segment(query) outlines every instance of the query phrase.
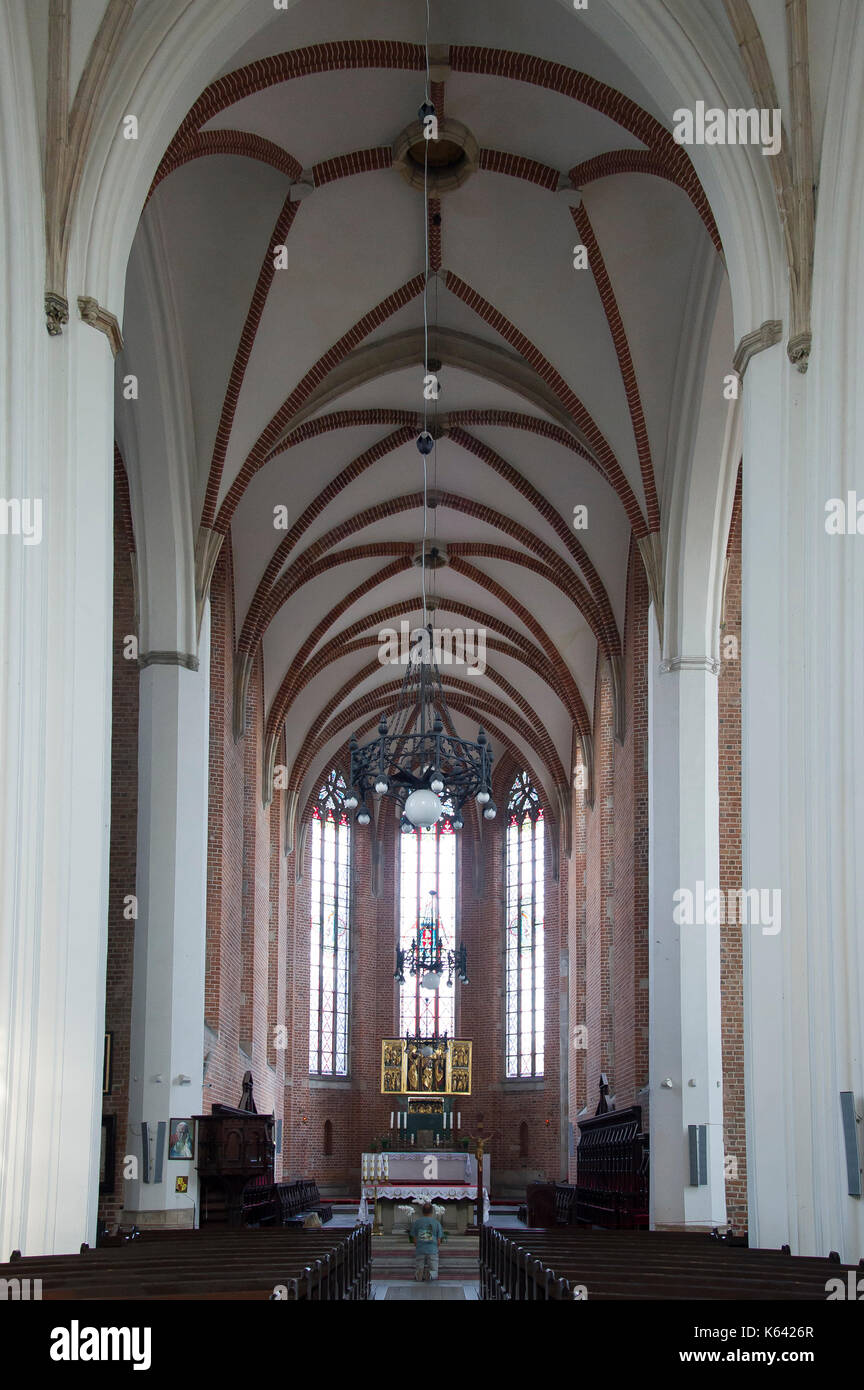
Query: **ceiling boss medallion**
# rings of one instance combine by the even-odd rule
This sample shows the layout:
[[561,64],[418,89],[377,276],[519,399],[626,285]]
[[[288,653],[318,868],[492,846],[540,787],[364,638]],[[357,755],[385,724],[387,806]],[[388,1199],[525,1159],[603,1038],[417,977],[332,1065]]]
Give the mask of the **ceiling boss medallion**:
[[[420,192],[426,191],[428,197],[436,198],[461,186],[477,170],[479,161],[479,143],[470,130],[462,123],[448,117],[438,118],[432,109],[428,113],[406,127],[396,139],[393,146],[393,165],[411,187]],[[426,130],[435,130],[438,134],[426,135]]]

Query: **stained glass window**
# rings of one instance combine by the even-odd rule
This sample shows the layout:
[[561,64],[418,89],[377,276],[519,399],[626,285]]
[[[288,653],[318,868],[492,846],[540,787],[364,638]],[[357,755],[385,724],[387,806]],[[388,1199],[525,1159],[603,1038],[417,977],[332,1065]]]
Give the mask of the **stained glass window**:
[[[418,925],[430,910],[430,892],[437,892],[437,907],[444,950],[456,948],[456,834],[446,814],[437,825],[400,836],[400,895],[399,932],[400,946],[407,952],[417,936]],[[447,1032],[452,1039],[455,1029],[455,981],[448,986],[446,972],[441,976],[438,990],[424,990],[421,975],[411,976],[406,969],[405,983],[400,986],[400,1008],[399,1031],[404,1036],[406,1032],[426,1037]]]
[[515,777],[508,800],[508,820],[506,846],[506,1077],[514,1079],[542,1077],[544,1072],[544,821],[539,796],[524,771]]
[[350,827],[344,804],[346,786],[343,777],[333,770],[321,788],[312,813],[310,886],[311,892],[309,1070],[313,1074],[345,1076],[348,1070],[348,985],[349,951]]

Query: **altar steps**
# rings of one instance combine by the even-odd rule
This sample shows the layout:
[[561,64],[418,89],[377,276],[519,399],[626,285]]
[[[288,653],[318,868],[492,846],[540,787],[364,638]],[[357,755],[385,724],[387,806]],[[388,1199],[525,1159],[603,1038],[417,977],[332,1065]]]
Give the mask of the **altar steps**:
[[[396,1236],[386,1235],[372,1237],[372,1279],[375,1284],[395,1281],[409,1280],[413,1277],[415,1266],[414,1248],[405,1234]],[[476,1283],[479,1278],[479,1241],[476,1235],[449,1235],[447,1241],[439,1248],[439,1282],[463,1282]]]

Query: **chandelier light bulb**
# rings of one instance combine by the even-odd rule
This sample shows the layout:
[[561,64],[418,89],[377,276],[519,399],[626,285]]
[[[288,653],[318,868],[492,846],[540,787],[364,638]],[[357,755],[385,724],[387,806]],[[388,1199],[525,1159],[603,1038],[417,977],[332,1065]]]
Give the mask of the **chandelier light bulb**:
[[483,814],[485,819],[490,820],[494,820],[497,814],[497,809],[494,803],[490,802],[485,808]]
[[444,791],[444,780],[441,772],[435,769],[430,780],[430,788],[434,793],[439,794]]
[[413,825],[427,828],[437,823],[443,813],[443,806],[437,795],[430,790],[420,789],[410,793],[405,803],[405,814]]
[[461,814],[457,814],[452,820],[452,825],[455,830],[462,830],[464,823]]
[[364,806],[357,812],[356,820],[359,825],[365,826],[370,823],[371,817],[368,809]]
[[374,789],[377,795],[385,795],[389,789],[389,779],[385,776],[382,775],[377,777],[374,784]]
[[357,797],[351,794],[344,799],[344,806],[346,810],[352,810],[357,807],[358,803]]
[[407,817],[408,816],[402,815],[400,823],[400,827],[403,834],[412,834],[415,828]]
[[484,805],[490,801],[490,792],[483,790],[478,793],[476,799],[478,804]]
[[421,980],[422,988],[429,991],[437,991],[441,982],[440,976],[434,971],[430,970],[424,974]]

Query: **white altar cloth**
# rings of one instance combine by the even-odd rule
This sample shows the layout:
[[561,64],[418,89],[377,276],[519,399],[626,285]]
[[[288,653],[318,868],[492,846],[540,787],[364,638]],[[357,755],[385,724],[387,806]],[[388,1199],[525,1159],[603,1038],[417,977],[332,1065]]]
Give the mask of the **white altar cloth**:
[[[406,1183],[398,1185],[379,1184],[377,1188],[377,1197],[396,1201],[434,1204],[441,1201],[473,1201],[476,1197],[476,1187],[469,1184],[419,1184]],[[370,1222],[369,1204],[374,1202],[376,1195],[375,1185],[365,1182],[361,1189],[361,1201],[358,1219],[364,1222]],[[483,1222],[487,1223],[489,1215],[489,1196],[485,1186],[482,1190],[483,1206]]]
[[476,1160],[473,1155],[463,1152],[418,1150],[407,1152],[363,1153],[361,1157],[361,1173],[365,1180],[377,1173],[381,1179],[393,1182],[411,1182],[476,1183]]
[[413,1182],[471,1183],[474,1174],[473,1156],[466,1153],[443,1152],[432,1150],[425,1152],[421,1150],[414,1152],[387,1152],[387,1175],[392,1183]]

